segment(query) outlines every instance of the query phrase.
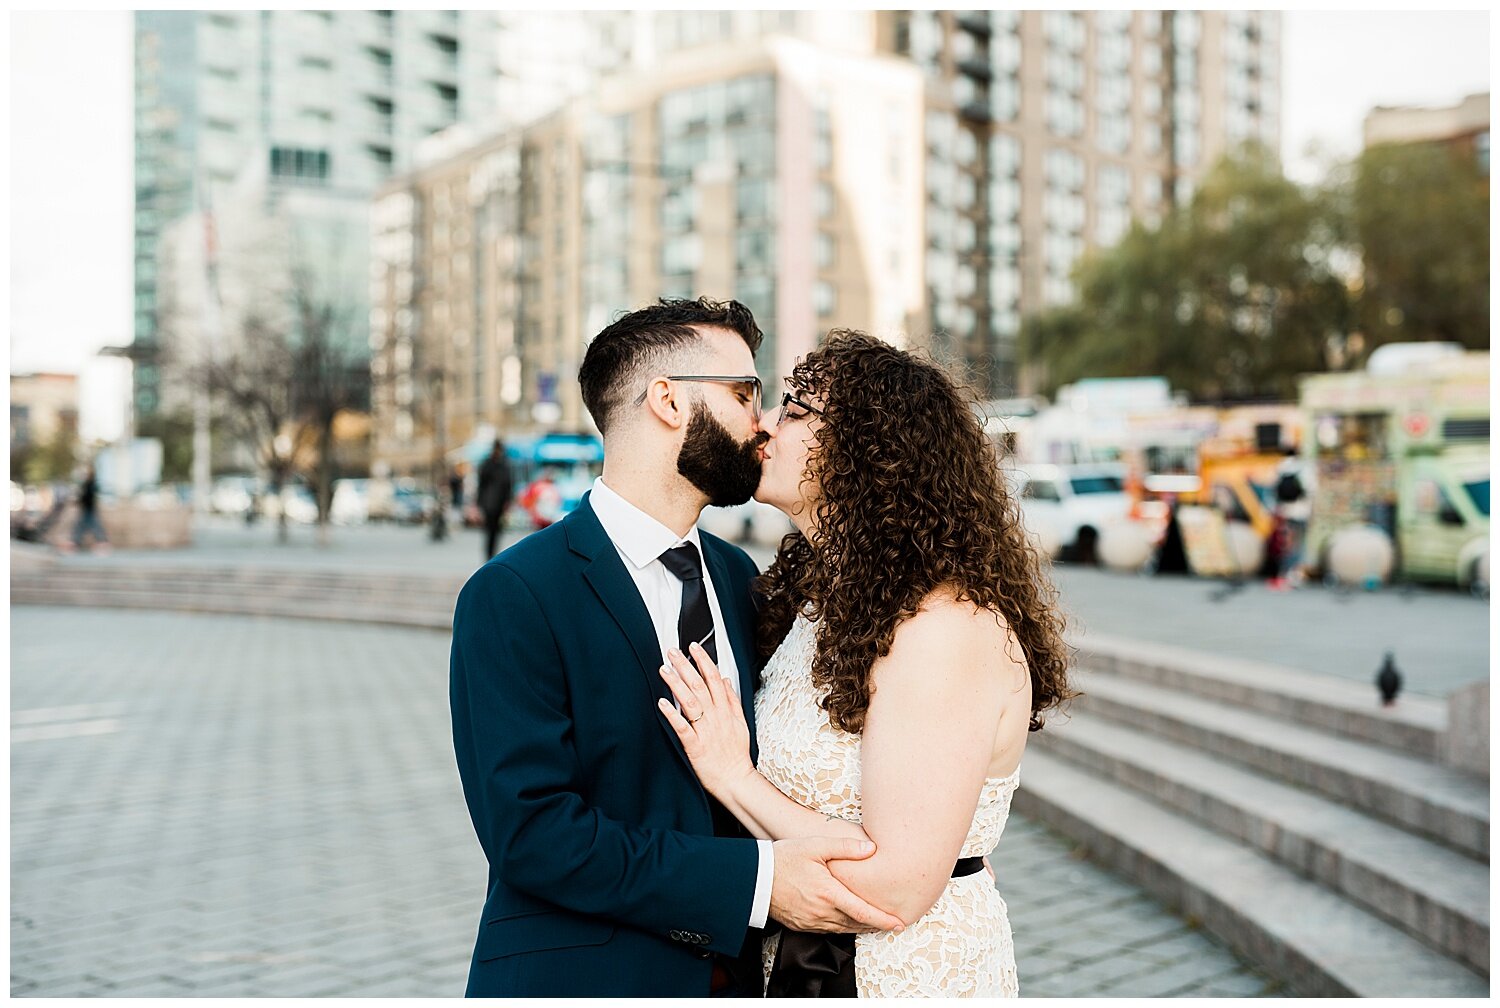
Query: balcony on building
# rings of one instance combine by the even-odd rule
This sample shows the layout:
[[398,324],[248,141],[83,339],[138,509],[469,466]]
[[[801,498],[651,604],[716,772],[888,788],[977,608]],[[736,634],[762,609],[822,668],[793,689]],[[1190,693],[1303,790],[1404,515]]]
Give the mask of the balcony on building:
[[991,106],[987,96],[968,101],[962,104],[959,109],[960,116],[970,122],[978,124],[987,124],[993,121],[993,115]]
[[993,78],[993,70],[988,60],[981,55],[977,55],[960,59],[957,63],[957,69],[962,73],[981,81],[988,82]]
[[961,28],[975,35],[988,36],[992,30],[988,10],[955,11],[955,22]]

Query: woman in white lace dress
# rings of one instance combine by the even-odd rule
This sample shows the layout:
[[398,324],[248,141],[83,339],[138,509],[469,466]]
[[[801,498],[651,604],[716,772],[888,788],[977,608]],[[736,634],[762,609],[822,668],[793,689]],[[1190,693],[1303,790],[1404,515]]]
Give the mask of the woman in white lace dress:
[[758,837],[850,836],[875,842],[876,854],[864,861],[835,861],[829,867],[851,890],[905,922],[899,931],[829,936],[780,931],[766,939],[767,994],[778,996],[1016,996],[1018,985],[1006,906],[980,859],[996,847],[1008,812],[1028,732],[1041,728],[1040,714],[1068,698],[1068,652],[1044,563],[1022,533],[1017,505],[1007,494],[992,448],[960,390],[935,364],[861,333],[837,331],[793,370],[756,497],[784,510],[796,527],[761,580],[760,646],[770,656],[756,700],[759,764],[751,766],[744,714],[700,647],[662,670],[681,708],[662,705],[706,788]]

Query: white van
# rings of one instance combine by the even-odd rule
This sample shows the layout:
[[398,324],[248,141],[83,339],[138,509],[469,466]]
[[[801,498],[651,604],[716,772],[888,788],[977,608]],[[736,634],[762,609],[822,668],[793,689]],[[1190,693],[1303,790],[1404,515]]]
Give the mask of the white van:
[[1061,558],[1086,563],[1097,563],[1096,550],[1100,531],[1106,524],[1129,517],[1130,500],[1125,491],[1126,467],[1122,464],[1096,463],[1067,465],[1031,464],[1015,466],[1013,480],[1017,484],[1023,512],[1028,526],[1048,526],[1056,532],[1062,545]]

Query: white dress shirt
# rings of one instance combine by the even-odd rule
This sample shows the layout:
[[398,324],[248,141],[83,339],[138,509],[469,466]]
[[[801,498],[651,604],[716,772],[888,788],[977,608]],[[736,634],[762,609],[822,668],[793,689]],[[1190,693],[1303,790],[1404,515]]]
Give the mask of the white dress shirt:
[[[651,618],[661,649],[663,665],[668,664],[667,651],[678,646],[678,626],[683,590],[682,582],[660,562],[659,557],[668,549],[690,542],[698,550],[703,566],[703,577],[716,635],[717,664],[720,672],[735,692],[739,692],[739,671],[703,550],[696,523],[683,538],[636,507],[603,482],[602,477],[594,480],[589,500],[598,521],[614,545],[637,588]],[[759,855],[758,872],[749,925],[756,928],[764,927],[768,916],[773,870],[772,842],[768,840],[757,840]],[[660,713],[652,709],[651,714],[660,718]]]

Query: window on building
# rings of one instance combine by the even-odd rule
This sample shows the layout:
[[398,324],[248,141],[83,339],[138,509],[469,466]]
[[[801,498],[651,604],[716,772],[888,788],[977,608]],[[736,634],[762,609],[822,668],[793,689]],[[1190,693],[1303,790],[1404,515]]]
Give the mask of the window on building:
[[329,153],[325,150],[283,147],[273,147],[270,153],[272,177],[312,183],[327,182],[330,172]]
[[675,276],[690,275],[695,273],[701,260],[700,245],[696,234],[686,234],[665,239],[662,244],[661,272],[666,276]]
[[770,181],[762,178],[741,178],[736,185],[736,207],[737,219],[741,221],[761,221],[769,218],[771,203]]
[[459,116],[459,93],[457,88],[451,85],[439,83],[433,85],[445,113],[451,121],[456,121]]
[[834,266],[836,246],[834,236],[826,232],[819,232],[816,237],[815,244],[815,258],[817,269],[830,269]]
[[825,182],[819,182],[815,190],[815,210],[819,219],[829,219],[834,215],[835,207],[835,194],[832,186]]
[[836,292],[833,285],[825,281],[818,281],[814,287],[814,307],[819,317],[825,318],[834,314],[836,310]]
[[736,233],[736,267],[740,273],[763,273],[769,271],[771,264],[771,236],[768,231],[741,229]]
[[332,70],[333,64],[331,60],[323,56],[309,55],[305,55],[300,58],[300,64],[305,70],[320,71],[327,71]]

